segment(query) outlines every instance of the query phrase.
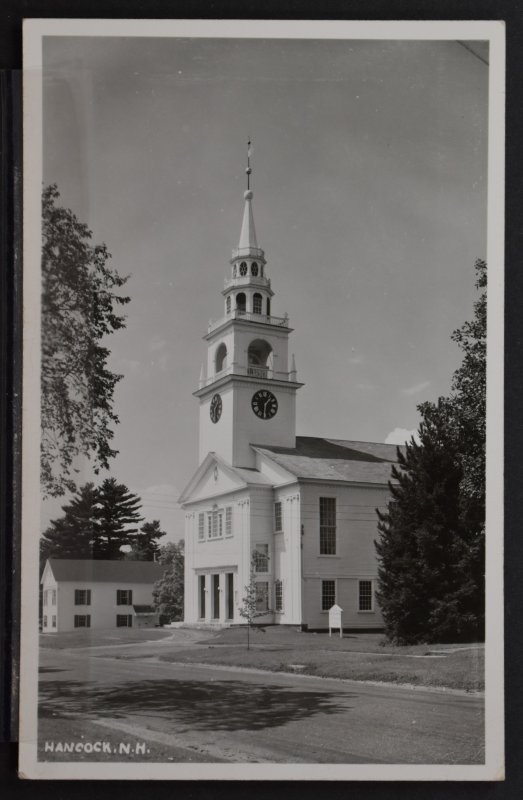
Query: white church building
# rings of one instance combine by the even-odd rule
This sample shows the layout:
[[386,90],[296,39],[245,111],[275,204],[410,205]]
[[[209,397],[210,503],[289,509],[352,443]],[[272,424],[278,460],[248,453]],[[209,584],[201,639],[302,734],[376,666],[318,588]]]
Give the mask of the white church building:
[[200,403],[199,432],[199,467],[179,499],[185,512],[185,622],[227,625],[245,622],[239,614],[254,556],[256,567],[257,610],[267,612],[256,621],[315,629],[328,628],[328,609],[335,603],[342,607],[345,629],[379,629],[384,625],[375,599],[377,568],[374,541],[378,536],[376,508],[386,506],[391,468],[396,459],[396,446],[376,443],[296,436],[296,394],[303,384],[298,381],[294,357],[289,358],[290,325],[288,316],[274,316],[271,307],[273,294],[264,252],[257,243],[249,184],[251,169],[247,166],[248,184],[239,244],[231,256],[231,277],[224,282],[222,317],[207,327],[207,368],[202,367],[198,390],[194,392]]

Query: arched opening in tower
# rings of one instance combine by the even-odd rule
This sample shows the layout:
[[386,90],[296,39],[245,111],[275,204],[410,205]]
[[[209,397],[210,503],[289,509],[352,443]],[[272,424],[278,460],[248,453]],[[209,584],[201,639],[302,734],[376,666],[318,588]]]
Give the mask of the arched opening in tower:
[[215,360],[215,372],[218,373],[227,368],[227,349],[224,343],[221,343],[216,351]]
[[271,345],[266,340],[256,339],[251,342],[248,349],[248,374],[254,377],[266,377],[268,373],[273,367],[273,353]]
[[236,309],[241,313],[245,313],[246,309],[246,297],[245,293],[241,292],[236,295]]
[[253,312],[256,314],[261,314],[262,312],[262,295],[256,292],[253,296]]

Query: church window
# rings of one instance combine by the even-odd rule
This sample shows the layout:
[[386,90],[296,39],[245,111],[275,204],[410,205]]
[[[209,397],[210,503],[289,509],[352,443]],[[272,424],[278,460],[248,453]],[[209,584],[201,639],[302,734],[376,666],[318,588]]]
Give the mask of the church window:
[[258,269],[258,264],[255,262],[253,262],[251,266],[251,273],[253,277],[257,277],[258,275],[259,267]]
[[51,603],[53,606],[56,605],[56,589],[52,589],[52,596]]
[[320,525],[320,555],[336,555],[336,498],[326,497],[319,497],[319,503]]
[[246,297],[245,293],[241,292],[236,295],[236,307],[239,312],[245,312],[246,308]]
[[268,544],[260,544],[255,545],[254,555],[255,567],[256,572],[261,573],[268,573],[268,563],[269,559],[268,552]]
[[208,522],[208,532],[209,538],[215,539],[216,538],[221,538],[223,535],[223,509],[219,509],[215,507],[209,515]]
[[57,619],[56,615],[52,615],[52,627],[55,628],[56,628],[57,624]]
[[256,611],[268,611],[268,582],[256,582]]
[[227,364],[227,349],[224,343],[221,343],[218,347],[216,351],[215,360],[215,369],[216,373],[220,372],[226,368]]
[[226,511],[225,530],[225,534],[227,537],[232,536],[232,511],[233,511],[232,507],[227,507],[225,511]]
[[321,607],[323,611],[328,611],[336,602],[336,584],[335,580],[322,580],[321,585]]
[[242,277],[247,275],[247,264],[244,260],[240,265],[240,276],[242,276]]
[[280,500],[274,504],[274,515],[275,531],[277,532],[282,531],[282,504]]
[[198,540],[204,540],[205,536],[205,517],[204,513],[199,513],[198,520]]
[[373,605],[372,580],[358,580],[358,593],[359,597],[358,602],[358,611],[373,611]]
[[283,612],[283,584],[281,580],[276,580],[274,585],[275,599],[275,612]]
[[261,314],[262,312],[262,297],[259,293],[255,293],[253,297],[253,312],[256,314]]
[[267,298],[267,316],[270,316],[271,312],[271,303],[270,298]]
[[48,605],[48,591],[46,590],[44,590],[43,595],[43,605],[46,606]]
[[230,314],[231,310],[231,299],[230,295],[229,295],[226,300],[226,313],[229,314]]

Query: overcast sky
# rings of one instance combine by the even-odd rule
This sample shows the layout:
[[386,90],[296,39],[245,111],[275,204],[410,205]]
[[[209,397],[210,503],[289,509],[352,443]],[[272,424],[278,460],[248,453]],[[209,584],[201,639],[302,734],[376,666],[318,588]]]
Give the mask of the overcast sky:
[[[127,328],[110,337],[111,368],[125,375],[116,392],[119,424],[114,445],[120,450],[111,473],[143,498],[147,518],[159,518],[173,540],[183,534],[183,516],[176,508],[176,499],[197,466],[198,400],[192,396],[205,355],[204,335],[208,320],[223,315],[222,279],[230,274],[231,249],[237,245],[242,217],[246,140],[253,139],[253,205],[259,245],[264,248],[275,294],[271,312],[291,317],[290,351],[295,353],[299,380],[305,382],[297,401],[297,434],[385,442],[396,429],[408,431],[418,427],[417,403],[446,394],[461,354],[449,334],[473,314],[475,259],[486,257],[487,73],[485,45],[473,44],[481,59],[456,42],[429,42],[53,37],[44,39],[44,181],[57,183],[64,203],[92,228],[95,242],[105,241],[120,274],[130,274]],[[46,504],[42,516],[56,515],[61,501]],[[92,478],[87,466],[79,482]]]

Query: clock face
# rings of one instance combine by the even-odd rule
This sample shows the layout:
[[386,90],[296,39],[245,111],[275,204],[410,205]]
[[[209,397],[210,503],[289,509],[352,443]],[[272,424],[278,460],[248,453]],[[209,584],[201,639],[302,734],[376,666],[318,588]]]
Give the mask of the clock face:
[[211,400],[210,409],[210,418],[213,423],[217,423],[220,418],[222,410],[222,400],[220,394],[215,394]]
[[253,396],[251,402],[252,409],[256,416],[262,419],[270,419],[276,415],[278,408],[278,402],[275,396],[268,390],[258,390]]

